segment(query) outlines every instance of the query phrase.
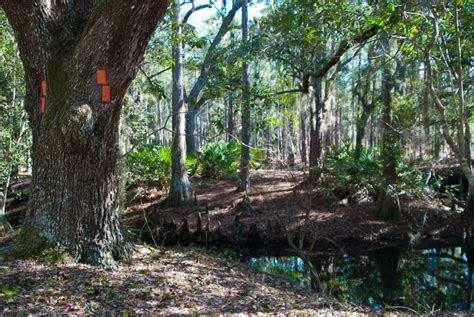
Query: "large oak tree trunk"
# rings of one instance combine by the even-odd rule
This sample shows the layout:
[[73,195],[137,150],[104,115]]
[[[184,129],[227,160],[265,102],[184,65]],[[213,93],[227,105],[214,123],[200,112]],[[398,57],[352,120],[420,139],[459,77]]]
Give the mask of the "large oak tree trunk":
[[[55,127],[54,118],[44,118],[39,132],[35,138],[33,156],[33,187],[29,218],[32,225],[40,230],[41,235],[50,242],[59,244],[74,254],[82,261],[89,263],[109,263],[113,253],[119,254],[124,243],[120,228],[117,209],[117,156],[119,152],[118,143],[118,132],[113,121],[106,122],[106,117],[96,121],[103,123],[103,127],[97,126],[87,139],[80,140],[81,136],[74,140],[74,131],[67,131],[73,135],[64,134]],[[88,117],[92,121],[92,111],[88,106],[80,107],[78,116]],[[78,121],[83,118],[75,117]]]
[[[28,222],[43,238],[67,251],[78,260],[92,264],[109,265],[115,257],[123,254],[126,246],[119,219],[117,203],[119,136],[119,123],[122,100],[142,58],[148,41],[167,9],[168,1],[138,0],[94,1],[59,1],[53,2],[0,0],[2,6],[15,33],[25,71],[26,93],[25,107],[30,117],[33,139],[33,170],[31,200],[28,215]],[[97,68],[104,70],[106,75],[106,85],[99,85],[96,75]],[[102,94],[107,92],[110,87],[110,100]],[[42,98],[45,94],[44,114],[42,110]]]

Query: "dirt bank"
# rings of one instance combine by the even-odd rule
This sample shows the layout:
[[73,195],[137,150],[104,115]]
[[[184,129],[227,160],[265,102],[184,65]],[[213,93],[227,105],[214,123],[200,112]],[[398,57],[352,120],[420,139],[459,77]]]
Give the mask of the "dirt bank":
[[251,189],[246,200],[242,193],[236,192],[236,181],[224,180],[195,180],[194,185],[196,189],[193,203],[183,208],[163,208],[162,203],[167,194],[152,187],[137,187],[129,192],[129,202],[124,218],[124,223],[140,236],[160,244],[170,245],[195,243],[200,245],[219,244],[247,246],[254,250],[261,247],[279,245],[283,247],[287,244],[287,236],[296,234],[303,224],[306,212],[310,208],[308,244],[316,239],[315,250],[336,251],[361,248],[368,249],[392,245],[428,246],[435,244],[456,244],[461,245],[468,242],[472,233],[473,224],[465,219],[461,213],[431,201],[402,199],[402,220],[395,224],[375,220],[372,216],[374,204],[371,200],[354,203],[326,199],[321,191],[309,191],[301,185],[303,178],[302,173],[292,173],[284,171],[267,170],[257,172],[251,179]]

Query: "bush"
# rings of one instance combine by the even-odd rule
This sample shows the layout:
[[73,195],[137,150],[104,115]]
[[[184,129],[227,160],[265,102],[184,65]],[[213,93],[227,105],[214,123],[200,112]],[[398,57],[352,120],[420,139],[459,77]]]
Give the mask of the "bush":
[[[241,146],[238,142],[228,142],[220,141],[222,142],[206,144],[198,152],[197,159],[197,163],[199,167],[200,174],[204,177],[211,178],[236,178],[240,162]],[[257,167],[263,156],[263,151],[262,150],[250,148],[250,166],[253,168]]]
[[333,153],[328,154],[326,164],[323,173],[327,173],[331,175],[334,183],[343,186],[352,186],[357,190],[364,188],[373,196],[379,192],[381,182],[382,170],[383,166],[382,162],[375,158],[372,152],[366,148],[362,150],[358,158],[357,157],[355,151],[352,151],[349,144],[344,144],[340,149],[331,151]]
[[[164,185],[168,185],[171,179],[172,162],[171,149],[152,144],[148,144],[135,149],[127,155],[128,181],[133,184],[140,182],[149,182]],[[191,174],[196,160],[191,157],[187,157],[186,163],[188,174]]]
[[[379,148],[372,150],[364,148],[357,158],[355,151],[351,150],[350,144],[344,144],[341,149],[333,150],[331,154],[328,154],[326,165],[322,172],[330,174],[334,184],[341,186],[349,186],[357,190],[362,189],[366,189],[371,196],[376,197],[378,194],[383,183],[383,163]],[[397,183],[394,189],[399,195],[406,195],[410,197],[418,196],[426,190],[423,180],[423,174],[417,167],[415,162],[408,164],[401,160],[401,154],[398,154],[397,165]]]
[[204,146],[198,151],[197,160],[201,175],[208,178],[223,178],[228,177],[232,178],[237,176],[237,169],[240,161],[240,145],[235,142],[219,142],[217,143],[211,143]]

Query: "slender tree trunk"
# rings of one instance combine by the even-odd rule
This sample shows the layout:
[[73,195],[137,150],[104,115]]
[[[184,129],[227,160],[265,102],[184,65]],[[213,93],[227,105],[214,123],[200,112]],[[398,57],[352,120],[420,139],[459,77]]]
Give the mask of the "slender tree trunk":
[[12,171],[12,167],[11,165],[7,172],[6,179],[3,189],[0,193],[0,237],[7,233],[11,232],[12,228],[10,224],[6,218],[6,207],[8,192],[8,190],[10,183]]
[[[431,49],[436,42],[438,34],[438,22],[435,18],[433,21],[435,30],[427,47],[424,52],[425,56],[426,72],[427,78],[426,83],[430,94],[439,113],[442,131],[443,136],[449,147],[454,153],[459,163],[464,175],[469,181],[468,203],[464,213],[470,218],[474,220],[474,174],[472,170],[471,152],[470,145],[470,132],[464,98],[462,68],[460,35],[459,32],[458,9],[457,2],[455,2],[455,12],[454,17],[455,21],[457,68],[457,94],[459,94],[458,115],[459,120],[456,125],[456,138],[453,138],[450,133],[450,126],[447,119],[445,111],[446,107],[443,104],[434,88],[433,77],[433,72],[430,54]],[[453,91],[456,88],[452,87]]]
[[271,154],[272,140],[271,135],[272,137],[272,130],[273,130],[271,125],[270,125],[268,126],[267,126],[264,133],[265,137],[265,141],[264,145],[265,149],[265,159],[268,160],[271,158]]
[[293,140],[294,138],[294,124],[290,117],[288,120],[288,130],[287,147],[288,151],[287,156],[287,160],[288,164],[290,167],[294,167],[295,163],[295,148]]
[[223,19],[219,29],[211,43],[205,55],[200,72],[190,91],[186,101],[189,107],[189,112],[186,121],[187,124],[186,131],[187,136],[186,141],[188,154],[193,155],[196,150],[196,146],[202,142],[202,138],[199,138],[199,142],[197,144],[195,134],[196,132],[196,114],[204,102],[200,96],[208,81],[209,73],[214,62],[216,53],[222,41],[229,30],[235,15],[242,5],[242,0],[237,0],[232,2],[232,7]]
[[281,144],[282,162],[286,162],[285,161],[287,158],[287,146],[288,140],[287,129],[288,121],[286,117],[285,119],[285,115],[281,115],[282,120],[283,124],[281,127]]
[[[429,147],[431,136],[431,128],[430,130],[431,122],[431,117],[429,113],[430,108],[429,97],[429,93],[428,89],[425,84],[421,100],[422,118],[423,129],[422,144],[425,143],[422,150],[425,154],[429,155]],[[426,81],[426,65],[424,65],[425,71],[424,69],[424,74],[422,78],[417,79],[421,81]]]
[[375,107],[373,101],[369,104],[364,96],[360,96],[360,100],[362,105],[362,109],[361,113],[359,117],[356,121],[356,139],[355,154],[358,159],[361,154],[363,147],[363,141],[365,137],[365,132],[368,121],[372,112]]
[[[386,64],[383,69],[382,80],[383,116],[382,125],[383,137],[382,152],[383,160],[384,164],[383,169],[383,175],[384,181],[378,199],[377,206],[375,212],[375,217],[382,220],[391,221],[398,221],[400,218],[400,204],[397,192],[393,188],[397,182],[396,159],[396,153],[397,136],[392,123],[391,76],[389,66],[386,62],[386,57],[384,53],[382,56],[382,64]],[[382,32],[381,41],[387,53],[389,50],[389,42],[386,32]]]
[[196,108],[193,104],[189,104],[188,107],[186,116],[185,121],[186,119],[186,125],[185,129],[186,137],[186,149],[188,154],[191,155],[195,155],[196,151],[197,151],[196,132],[196,128],[197,112]]
[[228,105],[227,104],[228,114],[228,122],[227,135],[227,139],[228,141],[232,141],[234,139],[235,135],[235,123],[234,112],[233,101],[233,97],[231,92],[230,91],[227,95],[227,99]]
[[93,1],[52,3],[47,7],[36,1],[20,1],[0,0],[2,6],[15,33],[25,71],[26,96],[25,107],[29,115],[33,138],[33,168],[31,198],[27,217],[31,235],[36,232],[50,243],[63,249],[82,262],[101,265],[110,265],[115,257],[126,254],[127,244],[119,220],[117,201],[119,138],[119,121],[123,97],[142,59],[147,43],[167,9],[168,1],[136,0],[118,0],[106,5]]
[[470,168],[472,171],[471,154],[471,136],[467,113],[465,102],[464,89],[464,85],[462,61],[462,51],[460,30],[458,2],[456,0],[455,5],[454,16],[455,28],[456,50],[456,86],[457,84],[459,110],[458,112],[459,116],[457,134],[459,146],[464,154]]
[[[246,192],[249,188],[249,171],[250,153],[249,149],[250,135],[250,81],[249,66],[248,62],[244,62],[242,72],[242,121],[241,142],[242,140],[241,150],[240,179],[239,190]],[[242,45],[246,47],[249,37],[248,14],[248,0],[242,0]]]
[[191,199],[192,195],[191,185],[188,179],[186,168],[186,118],[187,108],[184,99],[183,74],[182,55],[180,8],[179,0],[174,0],[173,7],[174,18],[176,22],[176,29],[174,33],[173,55],[174,63],[172,70],[173,83],[172,104],[173,113],[172,124],[173,137],[172,146],[172,174],[170,190],[167,199],[167,206],[172,207],[179,207],[184,205]]
[[313,86],[315,98],[315,105],[314,118],[312,118],[314,128],[312,129],[310,139],[310,152],[309,159],[310,171],[309,175],[311,183],[318,180],[320,176],[320,172],[319,169],[321,161],[322,145],[322,135],[321,131],[322,117],[322,108],[323,104],[322,97],[322,78],[318,77],[313,79]]
[[305,106],[304,102],[301,102],[300,107],[300,120],[301,140],[301,159],[302,163],[306,165],[307,163],[307,150],[306,137],[307,139],[306,132],[306,121]]
[[[375,100],[373,92],[372,95],[372,99],[370,103],[368,102],[367,97],[371,89],[371,83],[369,79],[364,79],[365,81],[362,93],[356,92],[358,98],[362,107],[360,115],[356,121],[356,139],[355,154],[358,159],[361,154],[363,146],[363,142],[365,135],[367,124],[375,108]],[[374,46],[371,45],[367,54],[367,67],[366,65],[367,74],[369,74],[371,66],[371,61],[373,58],[373,50]],[[362,79],[361,72],[359,72],[359,84],[362,84]],[[359,69],[361,66],[361,58],[359,55]],[[374,83],[372,91],[375,91],[375,79]]]
[[[464,84],[462,62],[462,52],[459,17],[459,9],[458,3],[456,0],[455,5],[454,20],[455,24],[456,46],[456,59],[457,87],[459,98],[459,112],[458,142],[461,154],[465,154],[461,161],[461,165],[465,165],[464,172],[465,176],[469,181],[468,204],[466,208],[466,214],[472,219],[474,219],[474,173],[472,169],[471,144],[471,136],[470,125],[468,121],[470,117],[470,110],[466,108],[464,92]],[[465,164],[462,163],[464,159]]]
[[[13,170],[13,165],[10,165],[8,169],[4,186],[0,196],[1,203],[0,206],[0,237],[3,233],[7,233],[11,232],[12,228],[10,224],[6,218],[6,208],[8,193],[8,189],[10,185],[11,178]],[[17,82],[16,70],[13,73],[13,81],[12,104],[12,108],[16,108],[16,100],[17,92],[16,88]],[[22,122],[22,125],[19,132],[19,136],[15,144],[14,150],[15,152],[21,142],[25,128],[26,128],[26,122]],[[14,58],[14,68],[16,68],[17,62],[17,57],[15,53]],[[13,47],[14,46],[13,39],[11,39],[9,44]],[[24,120],[23,116],[20,121]],[[11,164],[15,164],[12,161]]]
[[154,136],[155,136],[155,140],[158,144],[163,145],[163,130],[157,130],[162,128],[162,113],[160,105],[160,101],[157,101],[156,109],[155,124],[155,128],[156,132]]

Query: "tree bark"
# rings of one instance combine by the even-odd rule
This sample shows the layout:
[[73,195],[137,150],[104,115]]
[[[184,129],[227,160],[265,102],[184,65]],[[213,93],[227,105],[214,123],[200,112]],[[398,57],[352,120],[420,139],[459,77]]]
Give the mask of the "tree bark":
[[[400,218],[400,204],[398,194],[394,188],[397,182],[396,159],[396,152],[397,136],[392,123],[392,108],[391,91],[392,87],[391,80],[391,75],[389,66],[386,62],[386,57],[384,53],[382,56],[382,63],[384,65],[382,76],[382,86],[383,112],[382,129],[383,133],[382,138],[382,154],[384,163],[383,170],[383,184],[378,198],[377,207],[375,211],[375,217],[382,220],[391,221],[398,221]],[[387,53],[389,50],[389,41],[386,32],[383,32],[381,36],[381,42]]]
[[10,183],[12,171],[12,166],[9,167],[6,177],[6,180],[3,188],[0,192],[0,237],[7,234],[12,231],[12,227],[8,221],[6,217],[6,207],[8,192],[8,190]]
[[173,54],[174,64],[172,70],[173,83],[172,90],[172,107],[173,111],[172,122],[173,139],[172,144],[172,174],[170,190],[167,199],[167,207],[181,207],[191,200],[192,194],[191,185],[188,179],[186,168],[186,118],[187,108],[184,99],[183,74],[181,30],[180,11],[180,5],[178,0],[173,0],[173,13],[176,24],[176,29],[174,33]]
[[235,121],[234,114],[233,99],[233,95],[230,91],[227,95],[227,99],[228,105],[227,107],[228,115],[227,138],[229,142],[233,140],[235,136]]
[[307,139],[306,132],[306,116],[304,102],[301,102],[300,109],[300,120],[301,140],[301,159],[302,163],[306,165],[307,163],[307,150],[306,137]]
[[315,101],[315,107],[314,116],[311,120],[313,121],[311,132],[310,141],[310,147],[309,164],[310,168],[309,177],[312,183],[316,182],[320,178],[320,173],[319,169],[321,161],[322,145],[322,133],[321,129],[322,119],[322,109],[323,105],[322,94],[322,78],[317,77],[313,79],[313,85]]
[[188,104],[186,116],[185,121],[186,144],[186,148],[187,152],[189,155],[193,155],[196,153],[197,149],[196,130],[197,110],[194,104]]
[[[250,151],[249,147],[250,137],[250,85],[249,64],[245,60],[242,69],[242,116],[241,147],[240,177],[239,191],[243,191],[246,192],[249,188],[249,173]],[[245,48],[247,46],[249,36],[248,15],[248,0],[242,0],[242,44]]]
[[[362,107],[360,114],[356,122],[356,139],[355,152],[356,158],[360,157],[363,147],[363,141],[365,137],[365,131],[370,117],[375,108],[376,99],[374,98],[374,94],[372,94],[372,101],[369,103],[367,99],[371,86],[371,82],[369,78],[362,78],[362,70],[359,73],[357,86],[355,88],[355,92]],[[371,45],[367,53],[367,65],[365,68],[364,77],[368,77],[371,70],[371,61],[373,58],[373,53],[374,45]],[[358,86],[363,85],[362,93],[358,91]],[[361,58],[359,55],[359,68],[363,67],[362,66]],[[365,80],[365,83],[362,81]]]
[[295,163],[295,147],[293,142],[294,134],[294,124],[291,117],[288,119],[288,128],[287,149],[287,161],[288,165],[290,168],[294,167]]
[[365,97],[359,94],[359,100],[361,103],[362,107],[360,115],[357,119],[356,124],[356,139],[355,152],[356,158],[359,158],[362,152],[363,146],[363,141],[365,137],[365,130],[370,116],[375,107],[375,103],[374,99],[370,104]]
[[160,102],[158,99],[156,107],[155,121],[155,125],[154,129],[157,131],[154,136],[155,136],[155,140],[158,144],[163,145],[164,141],[163,140],[162,134],[163,136],[162,123],[162,116],[160,104]]
[[[117,204],[117,174],[119,146],[119,120],[123,97],[143,56],[147,43],[167,9],[168,1],[139,0],[51,2],[47,5],[34,1],[0,0],[0,4],[4,10],[16,36],[25,72],[26,93],[25,106],[30,118],[33,137],[33,169],[31,199],[28,214],[28,224],[51,244],[57,245],[82,262],[106,266],[111,264],[114,258],[126,253],[126,240],[120,225]],[[97,84],[96,73],[97,68],[105,69],[107,85],[110,89],[110,102],[102,101],[103,87]],[[45,111],[42,113],[42,95],[45,95]],[[44,92],[41,85],[43,81],[47,84]]]

